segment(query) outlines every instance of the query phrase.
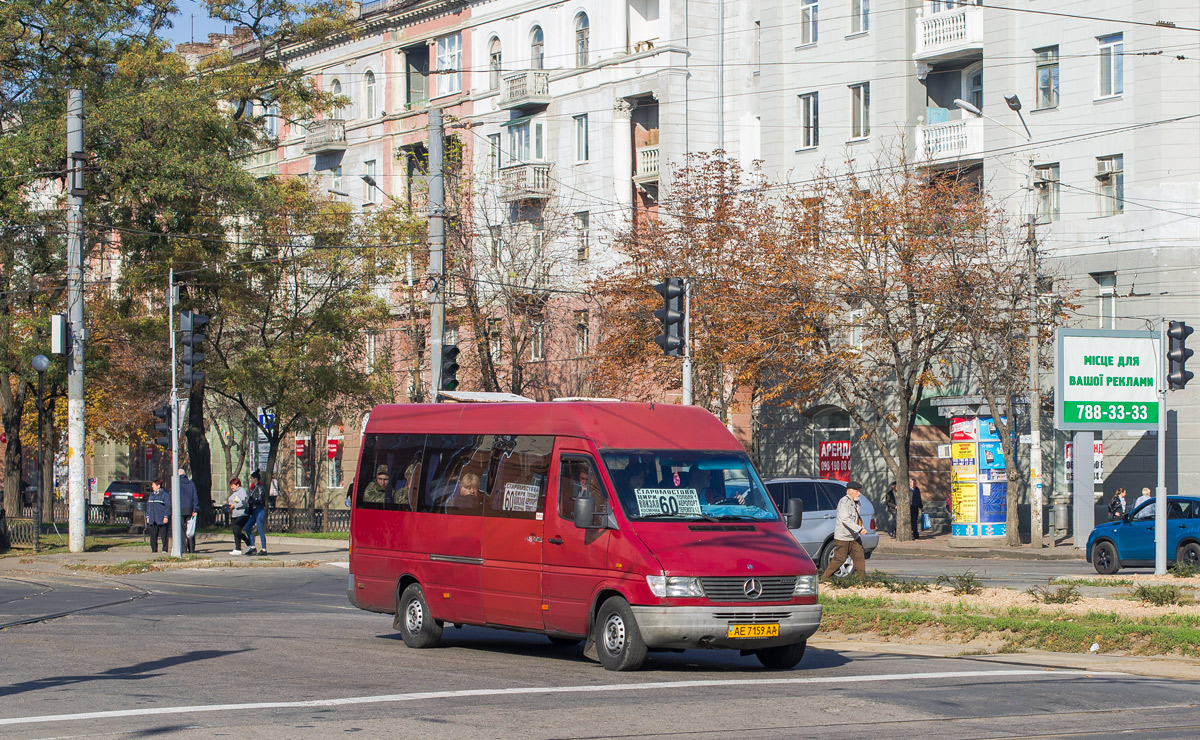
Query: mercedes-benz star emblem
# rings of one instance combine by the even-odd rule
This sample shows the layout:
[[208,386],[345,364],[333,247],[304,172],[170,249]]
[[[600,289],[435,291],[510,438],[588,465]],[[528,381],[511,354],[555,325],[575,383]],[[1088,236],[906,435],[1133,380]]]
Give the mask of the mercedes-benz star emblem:
[[761,582],[757,579],[751,578],[744,581],[743,589],[746,596],[750,599],[757,599],[762,595],[763,589]]

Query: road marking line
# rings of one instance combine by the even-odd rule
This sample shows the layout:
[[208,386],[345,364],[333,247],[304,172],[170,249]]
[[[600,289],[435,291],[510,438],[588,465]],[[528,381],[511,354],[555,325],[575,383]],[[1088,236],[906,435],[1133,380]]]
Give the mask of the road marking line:
[[327,562],[324,564],[340,568],[348,569],[349,565],[348,561],[346,562]]
[[0,726],[34,723],[64,722],[113,718],[246,710],[333,707],[378,703],[394,703],[412,701],[495,696],[634,691],[649,689],[683,689],[713,687],[852,683],[971,678],[1002,678],[1024,676],[1064,677],[1125,676],[1129,674],[1115,672],[1043,669],[956,671],[885,675],[755,679],[724,679],[596,685],[577,685],[557,687],[515,687],[491,689],[473,689],[310,700],[186,706],[101,711],[71,714],[0,718]]

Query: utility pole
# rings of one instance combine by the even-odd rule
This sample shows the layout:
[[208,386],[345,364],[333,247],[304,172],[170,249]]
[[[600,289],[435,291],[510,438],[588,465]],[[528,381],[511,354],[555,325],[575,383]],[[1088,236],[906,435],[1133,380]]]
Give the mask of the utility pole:
[[1039,332],[1037,271],[1036,215],[1031,215],[1028,224],[1030,313],[1028,333],[1029,353],[1030,417],[1031,444],[1030,449],[1030,479],[1032,504],[1031,531],[1031,546],[1036,549],[1043,548],[1043,506],[1042,453],[1040,425]]
[[[175,288],[173,277],[173,268],[169,268],[168,308],[168,323],[170,343],[171,371],[172,382],[169,401],[171,417],[169,422],[171,438],[171,449],[172,459],[170,472],[171,482],[171,535],[170,556],[177,558],[182,557],[182,539],[183,531],[180,518],[180,483],[178,474],[179,462],[180,409],[177,387],[176,338],[174,326]],[[235,548],[238,543],[235,536]]]
[[682,395],[682,405],[688,406],[692,405],[692,358],[690,336],[690,303],[692,279],[688,278],[683,281],[684,286],[683,359]]
[[441,108],[431,108],[428,115],[429,145],[428,211],[430,252],[428,285],[430,296],[430,386],[434,402],[438,401],[441,388],[441,363],[444,329],[445,289],[444,250],[444,185],[443,172],[444,138]]
[[84,248],[83,227],[84,167],[87,159],[84,152],[83,93],[79,88],[68,91],[67,136],[67,150],[69,177],[67,226],[68,236],[68,302],[71,339],[67,358],[68,380],[68,456],[69,552],[80,553],[85,550],[87,511],[87,491],[85,485],[84,455],[85,437],[84,402],[84,350],[87,337],[84,324],[83,287],[83,256]]
[[1165,468],[1166,458],[1166,418],[1167,408],[1166,404],[1167,390],[1170,384],[1168,355],[1167,320],[1163,317],[1160,321],[1160,355],[1163,359],[1160,367],[1157,371],[1162,379],[1158,395],[1157,466],[1157,476],[1155,502],[1154,540],[1155,546],[1155,575],[1164,575],[1167,571],[1167,520],[1168,512]]

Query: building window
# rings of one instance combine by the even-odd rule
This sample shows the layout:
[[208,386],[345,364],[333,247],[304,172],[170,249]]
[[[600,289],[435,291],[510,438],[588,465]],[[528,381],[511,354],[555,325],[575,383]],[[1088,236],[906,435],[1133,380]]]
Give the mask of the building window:
[[1034,186],[1037,198],[1037,214],[1039,223],[1047,223],[1057,221],[1059,217],[1059,200],[1060,168],[1058,163],[1038,165],[1034,167]]
[[364,189],[364,200],[366,204],[372,204],[375,202],[374,195],[377,189],[377,182],[376,177],[377,173],[376,160],[369,160],[364,163],[364,177],[363,181]]
[[1123,155],[1119,154],[1096,158],[1097,166],[1096,178],[1097,184],[1098,208],[1099,216],[1111,216],[1123,213],[1123,187],[1124,183],[1123,168]]
[[406,86],[405,105],[409,110],[423,106],[429,99],[428,84],[429,47],[423,44],[407,48],[403,51],[405,59],[405,82]]
[[589,62],[589,39],[590,31],[588,18],[586,14],[581,12],[575,17],[575,55],[576,66],[580,68],[588,66]]
[[500,169],[500,134],[492,134],[487,136],[489,144],[489,171],[496,172]]
[[1036,60],[1036,93],[1037,108],[1041,109],[1058,107],[1059,97],[1059,74],[1058,45],[1035,50]]
[[500,266],[502,254],[502,227],[498,225],[488,225],[488,246],[493,268],[497,268]]
[[339,165],[331,169],[331,190],[341,191],[343,182],[342,177],[342,167]]
[[819,103],[818,92],[799,95],[800,109],[800,115],[802,130],[802,139],[801,143],[803,148],[811,148],[819,145]]
[[863,138],[869,136],[870,130],[870,83],[862,83],[850,86],[852,97],[852,121],[851,130],[852,138]]
[[312,440],[309,434],[296,434],[295,439],[295,452],[294,487],[298,490],[307,490],[312,488],[313,478],[313,469],[315,461],[315,452],[312,447]]
[[500,361],[502,346],[502,324],[501,319],[488,319],[487,325],[489,345],[489,354],[493,363]]
[[544,69],[544,35],[540,26],[535,26],[532,30],[530,36],[530,69],[535,70],[540,70]]
[[817,0],[801,0],[801,16],[800,20],[801,28],[801,45],[816,44],[818,37],[817,28],[818,14],[818,4]]
[[869,29],[869,0],[851,0],[851,34],[866,33]]
[[373,118],[378,115],[378,111],[376,97],[376,79],[374,73],[368,69],[364,76],[364,118]]
[[589,347],[589,312],[586,310],[574,311],[575,335],[576,339],[575,354],[581,357],[587,354]]
[[279,132],[279,119],[280,109],[278,103],[271,103],[267,108],[264,114],[264,131],[267,137],[274,139],[278,138]]
[[575,213],[577,237],[577,261],[587,261],[590,257],[590,214],[586,211]]
[[982,63],[977,63],[966,68],[963,72],[963,76],[962,97],[977,108],[982,111],[983,105],[982,97],[983,93],[983,70]]
[[1097,291],[1097,301],[1098,329],[1114,329],[1116,312],[1116,280],[1115,273],[1094,273],[1092,276],[1096,283]]
[[544,348],[545,340],[545,324],[543,320],[538,319],[533,321],[531,328],[530,345],[530,359],[534,361],[545,360],[545,352]]
[[543,136],[544,126],[542,122],[526,120],[518,124],[509,126],[509,148],[507,154],[509,164],[516,164],[543,160]]
[[498,38],[493,37],[490,42],[489,47],[489,74],[488,78],[489,90],[498,90],[500,86],[502,67],[502,59],[501,44]]
[[587,162],[589,158],[588,125],[588,114],[574,116],[575,130],[575,162]]
[[[345,119],[345,109],[340,104],[336,104],[330,111],[330,117],[334,119]],[[342,95],[342,87],[339,80],[335,79],[331,82],[330,89],[331,96],[337,97]]]
[[1098,38],[1099,54],[1099,97],[1108,97],[1123,94],[1123,34],[1118,33]]
[[[330,437],[327,442],[336,445],[334,458],[328,460],[327,466],[327,487],[333,489],[345,487],[344,473],[342,465],[344,450],[344,438],[338,437]],[[328,459],[328,448],[325,453]]]
[[436,68],[438,74],[436,91],[439,96],[457,93],[461,91],[461,34],[454,34],[437,39]]

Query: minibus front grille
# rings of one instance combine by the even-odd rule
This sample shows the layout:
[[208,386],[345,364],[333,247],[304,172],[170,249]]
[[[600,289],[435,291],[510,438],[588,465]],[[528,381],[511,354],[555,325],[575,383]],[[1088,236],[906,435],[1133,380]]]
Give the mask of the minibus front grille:
[[[784,601],[792,598],[796,580],[796,577],[756,577],[715,577],[701,578],[701,582],[707,597],[710,601],[723,602],[769,601]],[[748,587],[747,581],[756,581],[758,588]],[[756,598],[748,594],[758,594]]]
[[788,619],[792,616],[792,612],[753,612],[723,611],[713,613],[713,619],[720,621],[726,621],[746,624],[769,623],[777,623]]
[[751,532],[756,531],[755,525],[689,525],[689,531],[728,531]]

